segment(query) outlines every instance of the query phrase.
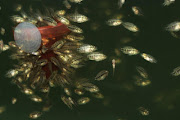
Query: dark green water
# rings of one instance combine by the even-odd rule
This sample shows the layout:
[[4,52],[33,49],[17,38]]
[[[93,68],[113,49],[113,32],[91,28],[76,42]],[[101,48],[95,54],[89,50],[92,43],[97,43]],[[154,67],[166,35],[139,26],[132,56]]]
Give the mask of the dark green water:
[[[84,0],[83,4],[77,5],[73,4],[72,12],[77,8],[79,12],[86,15],[90,18],[89,22],[79,25],[84,31],[84,35],[86,38],[85,43],[93,44],[99,48],[97,49],[108,56],[107,60],[100,62],[87,62],[86,66],[78,71],[79,76],[82,76],[91,79],[101,70],[105,69],[110,72],[108,77],[103,81],[97,83],[102,93],[106,97],[102,100],[92,98],[89,104],[79,106],[73,110],[71,110],[61,102],[59,94],[54,93],[55,96],[59,96],[59,99],[54,100],[54,105],[50,111],[42,115],[39,119],[42,120],[116,120],[120,118],[123,118],[127,120],[180,120],[180,77],[172,77],[170,74],[174,68],[180,65],[180,53],[179,55],[180,47],[180,40],[171,36],[170,34],[164,30],[164,27],[171,22],[180,20],[180,1],[176,0],[175,3],[167,7],[162,7],[163,0],[127,0],[122,9],[118,9],[117,4],[117,0]],[[29,119],[28,116],[29,112],[39,109],[39,103],[33,103],[26,95],[22,94],[18,88],[10,83],[11,79],[7,79],[5,76],[6,72],[13,67],[14,61],[10,60],[9,56],[11,52],[7,51],[0,54],[0,106],[6,106],[6,111],[0,115],[0,120],[24,120]],[[12,29],[13,25],[9,17],[17,13],[13,11],[14,4],[22,4],[24,11],[28,11],[29,6],[31,5],[36,8],[41,9],[45,6],[60,10],[63,6],[61,0],[15,0],[17,1],[9,0],[1,0],[0,5],[2,9],[0,12],[0,26],[6,29],[5,35],[0,37],[6,44],[13,39]],[[144,60],[139,56],[128,56],[122,54],[119,58],[121,59],[121,63],[116,65],[115,77],[112,76],[112,69],[111,62],[112,58],[117,57],[114,52],[115,48],[119,49],[121,47],[127,45],[132,46],[143,52],[148,53],[157,59],[157,64],[152,64]],[[122,20],[134,23],[140,28],[140,33],[135,34],[125,29],[121,26],[115,27],[110,27],[105,24],[105,21],[118,14],[123,14]],[[150,85],[143,87],[139,87],[134,84],[133,75],[137,74],[135,68],[138,65],[144,67],[147,71],[152,82]],[[144,17],[139,17],[132,14],[131,7],[135,5],[141,7],[144,13]],[[150,113],[148,116],[142,116],[137,109],[140,105],[148,109]],[[15,105],[11,105],[11,98],[15,96],[18,100]],[[130,42],[123,44],[122,40],[128,38],[132,40]],[[92,26],[95,24],[98,27],[95,31]]]

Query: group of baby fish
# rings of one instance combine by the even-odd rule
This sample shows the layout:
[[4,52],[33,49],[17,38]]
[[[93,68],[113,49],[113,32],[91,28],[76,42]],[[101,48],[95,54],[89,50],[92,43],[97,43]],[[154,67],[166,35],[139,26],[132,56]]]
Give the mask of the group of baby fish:
[[[86,56],[90,60],[97,61],[101,61],[106,59],[106,55],[96,51],[98,48],[93,45],[85,44],[80,41],[84,40],[84,36],[82,35],[83,31],[82,29],[76,26],[71,24],[70,22],[82,23],[87,22],[89,18],[75,11],[75,13],[66,14],[66,11],[64,10],[53,11],[52,8],[49,12],[47,9],[46,15],[42,15],[40,11],[37,10],[36,12],[30,11],[30,15],[26,14],[24,11],[20,10],[22,6],[17,6],[20,7],[16,10],[21,11],[19,15],[15,15],[11,16],[12,21],[16,24],[24,22],[28,22],[33,24],[38,27],[47,26],[55,26],[59,23],[56,22],[59,21],[67,26],[67,27],[72,33],[63,36],[63,40],[60,40],[54,43],[51,47],[55,54],[57,54],[62,60],[67,62],[68,57],[62,55],[62,51],[57,50],[65,47],[64,54],[66,53],[69,55],[74,53],[79,53],[84,56],[80,57],[79,58],[78,54],[73,58],[71,62],[70,67],[74,68],[78,68],[82,66],[82,58]],[[28,95],[31,100],[39,103],[44,101],[45,102],[43,98],[35,94],[34,90],[37,87],[31,84],[30,88],[27,84],[22,84],[24,80],[22,76],[18,76],[23,72],[26,80],[32,78],[32,75],[40,72],[32,72],[32,66],[31,62],[25,62],[29,59],[34,58],[29,56],[39,56],[41,53],[38,51],[42,51],[44,54],[47,50],[46,46],[42,46],[42,50],[38,50],[37,52],[33,52],[32,55],[28,54],[27,55],[21,50],[17,46],[14,41],[10,41],[8,46],[12,49],[16,49],[11,56],[12,59],[20,59],[25,61],[20,63],[20,65],[16,65],[16,69],[12,69],[7,72],[6,76],[10,78],[14,78],[11,83],[15,83],[21,90],[24,94]],[[79,95],[83,95],[87,91],[92,93],[93,97],[102,99],[104,96],[99,92],[99,88],[95,85],[89,82],[89,80],[83,79],[78,80],[73,80],[76,87],[73,92]],[[61,99],[71,110],[75,104],[82,105],[88,103],[91,99],[88,97],[83,97],[79,98],[76,102],[71,98],[72,91],[69,86],[63,87],[65,95],[61,95]],[[29,118],[35,119],[39,118],[42,114],[50,109],[51,105],[46,104],[42,109],[42,111],[35,111],[29,114]],[[69,74],[71,71],[71,69],[61,65],[57,60],[52,57],[51,62],[63,70],[62,74]],[[108,71],[100,71],[94,79],[98,81],[105,79],[106,76],[108,76]],[[53,82],[54,78],[59,77],[55,70],[52,74],[49,79],[50,80],[49,84],[52,88],[56,84]],[[41,66],[47,65],[48,61],[45,59],[40,60],[36,61],[36,65]],[[71,2],[78,3],[82,2],[82,0],[64,0],[65,7],[69,1]],[[50,88],[41,86],[44,88],[40,91],[44,93],[49,93]],[[0,42],[1,50],[6,51],[3,50],[5,46],[2,40]],[[15,104],[17,102],[17,98],[12,97],[12,104]],[[35,83],[45,75],[41,74],[42,75],[37,76]],[[67,49],[71,49],[71,48],[77,50],[73,52]],[[66,81],[67,83],[66,78],[60,78]],[[64,71],[65,69],[65,73],[63,73]],[[34,81],[29,80],[32,82]]]
[[[164,0],[163,5],[164,6],[168,6],[176,1],[174,0]],[[118,0],[118,7],[121,8],[125,2],[127,0]]]
[[81,4],[80,3],[84,0],[63,0],[63,3],[67,9],[71,9],[72,6],[71,6],[70,2],[75,3]]
[[[134,24],[129,22],[125,22],[120,19],[114,18],[110,19],[106,22],[109,26],[118,26],[122,24],[124,28],[125,28],[130,31],[134,32],[138,32],[139,30],[139,28]],[[175,31],[176,32],[180,30],[180,22],[176,21],[177,22],[174,22],[170,24],[166,27],[166,30],[173,32]],[[141,9],[140,7],[136,6],[132,6],[132,10],[135,15],[139,16],[143,16],[144,14]],[[163,5],[165,6],[169,6],[171,4],[175,2],[175,0],[164,0],[164,1]],[[118,4],[119,8],[121,8],[125,2],[125,0],[118,0]]]
[[125,54],[129,55],[129,56],[141,54],[139,55],[145,60],[151,63],[157,63],[157,61],[154,57],[149,54],[145,53],[140,53],[139,50],[136,49],[136,48],[129,46],[125,46],[121,48],[121,51]]
[[[180,31],[180,21],[175,21],[167,25],[167,27],[165,29],[170,32],[172,36],[179,39],[180,37],[177,35],[179,34],[175,34]],[[171,73],[172,76],[179,76],[180,74],[180,67],[176,67],[176,69],[175,67]],[[170,6],[170,4],[175,2],[175,0],[165,0],[166,2],[163,4],[168,6],[169,4]]]
[[[136,66],[136,69],[139,74],[140,75],[137,75],[133,76],[133,77],[135,81],[134,83],[138,86],[146,86],[152,83],[151,82],[149,79],[149,78],[148,74],[144,68],[140,66]],[[139,50],[138,50],[133,47],[129,46],[125,46],[121,48],[122,53],[129,55],[129,56],[141,54],[139,55],[145,60],[151,63],[157,63],[157,60],[152,56],[148,54],[144,53],[140,53]]]
[[[124,27],[130,31],[134,32],[138,32],[139,30],[139,29],[135,24],[128,22],[123,22],[121,19],[113,18],[106,21],[107,25],[112,26],[118,26],[122,24]],[[180,31],[180,22],[178,21],[176,21],[171,23],[165,27],[165,30],[169,31],[172,35],[173,36],[177,38],[180,38],[180,37],[175,33]],[[137,49],[134,48],[130,46],[126,46],[122,48],[121,47],[121,51],[125,54],[132,55],[136,55],[140,53]],[[141,53],[141,57],[147,61],[151,62],[152,63],[156,63],[157,61],[154,57],[150,55],[145,53]],[[144,15],[141,9],[142,8],[140,8],[136,6],[132,6],[132,10],[135,15],[142,16]],[[175,2],[175,0],[164,0],[163,6],[168,6]],[[173,70],[172,75],[176,76],[180,75],[180,67],[178,67]],[[118,2],[119,10],[124,5],[125,1],[126,0],[118,0]]]
[[[124,27],[130,31],[135,32],[139,31],[139,28],[135,25],[132,23],[128,22],[124,22],[120,19],[116,19],[112,18],[114,19],[109,19],[106,23],[110,26],[118,26],[122,24]],[[173,37],[180,38],[180,37],[175,33],[180,31],[180,22],[178,21],[174,21],[176,22],[173,22],[167,25],[167,27],[165,27],[165,30],[169,31]],[[130,46],[126,46],[121,49],[124,54],[132,55],[136,55],[139,54],[139,51],[136,49]],[[154,57],[150,55],[145,53],[141,53],[141,57],[142,57],[146,60],[152,63],[156,63],[157,61]],[[143,16],[143,12],[142,12],[141,8],[137,7],[138,6],[133,6],[132,8],[132,12],[133,11],[135,15],[142,16]],[[176,76],[180,75],[180,67],[176,67],[178,68],[175,68],[171,74],[174,76]],[[174,0],[164,0],[163,6],[168,6],[176,1]],[[119,8],[121,8],[125,2],[125,0],[118,0],[118,4]]]
[[134,76],[135,82],[136,85],[139,86],[146,86],[150,84],[151,82],[149,79],[148,73],[147,72],[144,68],[140,66],[136,66],[136,69],[140,76],[136,75]]
[[[9,49],[9,46],[5,44],[4,43],[2,39],[0,41],[0,53]],[[5,34],[5,29],[1,27],[0,30],[0,34],[3,35]]]
[[[38,26],[40,25],[36,23],[40,22],[46,24],[46,25],[55,26],[57,25],[57,22],[53,19],[56,19],[62,23],[66,25],[67,25],[68,29],[75,33],[80,34],[78,33],[83,33],[83,30],[80,28],[74,25],[70,24],[70,20],[71,22],[82,23],[87,22],[89,20],[86,16],[81,14],[76,11],[73,13],[65,15],[66,12],[64,10],[60,10],[53,12],[55,11],[51,10],[51,14],[53,17],[53,18],[45,16],[43,16],[38,10],[35,15],[33,13],[32,16],[29,16],[24,12],[22,10],[21,15],[22,16],[18,15],[14,15],[10,18],[16,23],[27,22],[33,23],[31,24],[36,24],[36,26]],[[85,53],[89,55],[87,57],[91,60],[100,61],[106,59],[106,56],[103,54],[99,52],[94,52],[98,49],[95,46],[87,44],[84,44],[77,50],[81,53]],[[78,3],[82,1],[78,0],[69,0],[72,2]],[[72,38],[69,39],[76,39],[77,41],[77,37],[76,37],[72,35],[70,36],[71,35],[67,36]],[[78,41],[83,40],[82,36]],[[66,1],[68,0],[64,0]]]
[[[123,27],[132,32],[138,32],[139,30],[139,28],[133,23],[129,22],[125,22],[120,19],[116,18],[111,18],[113,19],[110,19],[106,21],[107,25],[112,26],[118,26],[122,24]],[[139,16],[143,16],[144,15],[140,7],[134,6],[132,6],[132,10],[135,15]],[[118,3],[119,9],[122,7],[125,2],[125,0],[118,0]]]
[[[45,25],[56,26],[57,22],[53,19],[56,19],[62,23],[68,26],[68,29],[75,33],[79,34],[80,33],[84,33],[82,29],[74,25],[70,25],[70,21],[78,23],[82,23],[87,21],[90,19],[89,18],[81,14],[76,11],[75,13],[65,15],[66,11],[62,10],[58,10],[60,11],[51,12],[53,13],[53,18],[48,17],[44,16],[38,11],[34,14],[32,16],[28,16],[25,12],[21,11],[21,16],[19,15],[15,15],[11,17],[12,20],[17,23],[26,22],[24,21],[29,22],[37,25],[38,21],[45,24]],[[79,53],[86,54],[89,60],[100,61],[106,59],[105,55],[99,52],[94,52],[98,49],[93,45],[87,44],[82,44],[77,50]],[[148,54],[144,53],[140,53],[140,51],[133,47],[129,46],[125,46],[121,48],[122,52],[130,56],[140,54],[141,57],[147,61],[151,63],[157,63],[157,60],[152,56]],[[150,84],[151,82],[146,71],[143,67],[137,65],[136,69],[140,76],[134,76],[135,82],[136,85],[141,86],[145,86]],[[138,32],[139,28],[134,24],[129,22],[124,22],[120,19],[112,18],[114,19],[109,19],[106,23],[110,26],[118,26],[122,24],[122,26],[130,31],[134,32]],[[172,33],[180,30],[180,22],[176,21],[177,22],[170,23],[166,28],[166,30]],[[42,102],[42,98],[33,94],[33,92],[29,89],[25,87],[26,89],[22,90],[25,94],[30,95],[30,99],[35,102]],[[98,81],[104,80],[108,75],[110,73],[106,70],[102,70],[96,75],[94,79]],[[70,10],[71,6],[70,2],[75,3],[80,3],[84,0],[64,0],[63,2],[66,8]],[[73,100],[69,97],[61,96],[62,101],[69,107],[72,108]],[[142,16],[144,15],[140,7],[134,6],[133,5],[132,10],[135,15]],[[89,97],[83,97],[77,100],[78,105],[89,103],[90,99]],[[36,111],[35,111],[31,113],[30,112],[29,117],[33,119],[39,118],[42,114],[42,112]],[[66,36],[67,39],[70,39],[74,41],[79,41],[84,39],[83,37],[75,36],[72,34]],[[0,52],[9,49],[9,46],[4,44],[2,39],[1,41],[0,39]],[[139,107],[138,109],[142,115],[149,115],[149,111],[143,107]],[[16,76],[18,73],[18,71],[13,70],[9,70],[7,74],[8,77]],[[177,76],[180,75],[180,67],[176,67],[172,73],[173,76]],[[164,0],[163,6],[167,6],[171,4],[175,2],[175,0]],[[118,4],[119,8],[121,8],[125,2],[125,0],[118,0]],[[75,93],[82,95],[83,93],[84,92],[77,89],[76,88]],[[68,88],[64,88],[64,92],[67,94],[71,94]],[[103,98],[103,95],[99,93],[95,93],[96,97]],[[12,104],[15,104],[17,102],[17,98],[12,98]],[[5,29],[1,27],[1,32],[2,36],[5,32]],[[5,110],[5,107],[0,107],[0,113]],[[114,69],[115,67],[115,61],[113,58],[112,63]],[[43,108],[45,112],[46,110],[47,112],[49,106]],[[10,44],[9,42],[10,46],[12,46],[11,42]]]

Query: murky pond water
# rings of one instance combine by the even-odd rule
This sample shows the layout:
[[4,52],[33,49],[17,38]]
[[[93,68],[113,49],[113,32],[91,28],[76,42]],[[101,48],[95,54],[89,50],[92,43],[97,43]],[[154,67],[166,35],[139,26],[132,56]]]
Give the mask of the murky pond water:
[[[5,33],[0,35],[0,40],[3,40],[4,44],[8,44],[9,41],[13,41],[13,29],[16,25],[11,21],[11,16],[21,13],[14,10],[19,5],[21,5],[24,12],[30,14],[30,8],[34,10],[37,9],[48,15],[46,8],[56,10],[64,9],[73,14],[76,11],[88,17],[89,21],[81,24],[77,23],[72,23],[82,28],[85,39],[82,43],[90,44],[96,46],[99,52],[103,53],[108,57],[104,60],[99,62],[93,61],[86,61],[84,67],[75,70],[77,78],[72,77],[72,80],[83,78],[87,78],[88,79],[99,88],[104,97],[103,99],[94,98],[90,93],[85,94],[84,97],[89,97],[90,101],[84,105],[75,105],[71,111],[61,100],[62,90],[56,90],[52,91],[50,97],[52,104],[50,111],[44,113],[37,119],[44,120],[60,120],[58,119],[67,120],[178,120],[180,117],[179,113],[180,109],[180,83],[179,76],[172,76],[171,73],[174,69],[180,65],[180,46],[179,48],[180,42],[177,32],[174,37],[170,32],[166,31],[165,27],[169,24],[175,21],[180,21],[180,1],[177,0],[169,6],[163,6],[163,0],[126,0],[121,9],[118,8],[118,0],[85,0],[79,4],[68,2],[73,6],[69,10],[63,5],[63,0],[18,0],[14,1],[10,0],[0,0],[0,28],[5,28]],[[9,69],[13,69],[13,66],[18,64],[16,60],[12,60],[10,56],[14,51],[8,50],[0,53],[0,120],[19,120],[30,119],[28,114],[34,111],[41,111],[43,103],[37,103],[32,101],[27,95],[23,94],[19,88],[11,82],[13,78],[7,78],[6,74]],[[137,49],[141,53],[145,53],[153,56],[157,61],[157,63],[151,63],[143,59],[140,54],[131,56],[123,53],[121,50],[124,46],[131,46]],[[138,27],[140,31],[136,32],[130,31],[121,25],[117,26],[111,26],[107,25],[107,21],[112,18],[116,18],[120,19],[124,22],[128,22],[132,23]],[[137,66],[144,68],[148,75],[149,84],[145,85],[138,81],[137,80],[140,75],[137,71]],[[96,74],[103,70],[109,71],[108,76],[103,80],[95,81]],[[132,6],[137,6],[143,11],[143,16],[134,15],[132,11]],[[112,60],[114,59],[117,61],[115,68],[114,75],[113,74]],[[12,105],[12,98],[17,98],[17,102]]]

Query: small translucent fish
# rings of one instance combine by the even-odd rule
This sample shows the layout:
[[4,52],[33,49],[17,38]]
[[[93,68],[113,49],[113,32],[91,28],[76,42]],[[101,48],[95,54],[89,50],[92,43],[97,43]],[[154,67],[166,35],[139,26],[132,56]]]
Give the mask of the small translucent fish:
[[61,100],[71,109],[72,109],[74,104],[75,104],[71,97],[69,97],[61,96]]
[[101,71],[96,75],[95,80],[99,80],[97,81],[103,80],[108,76],[109,72],[107,70],[103,70]]
[[70,64],[73,65],[71,64],[75,65],[80,64],[83,60],[83,58],[81,57],[76,56],[78,57],[74,57],[74,59],[72,59]]
[[64,37],[64,38],[68,40],[76,42],[79,41],[84,40],[84,36],[79,34],[70,34]]
[[75,33],[83,33],[83,30],[80,28],[74,25],[70,25],[69,24],[68,29]]
[[0,54],[3,50],[4,45],[3,40],[0,40]]
[[168,27],[164,28],[168,31],[174,32],[172,31],[176,32],[180,30],[180,22],[178,21],[174,21],[176,22],[173,22],[166,26]]
[[136,85],[139,86],[146,86],[152,83],[151,82],[149,79],[145,79],[141,77],[137,76],[134,76],[135,82]]
[[114,77],[115,68],[116,64],[116,60],[114,58],[112,61],[113,75]]
[[90,59],[88,60],[93,60],[98,62],[99,61],[105,60],[107,58],[106,55],[103,54],[99,52],[92,52],[94,53],[90,53],[87,57]]
[[23,88],[22,92],[27,95],[32,95],[33,93],[34,92],[30,89],[26,87],[24,88]]
[[39,118],[42,114],[42,112],[36,111],[33,112],[29,114],[29,118],[34,119],[35,119]]
[[141,115],[145,116],[149,115],[149,111],[145,108],[143,107],[139,107],[138,109],[141,114]]
[[13,96],[12,100],[12,104],[15,104],[17,102],[17,98],[14,98]]
[[40,50],[33,52],[30,54],[38,56],[42,53],[39,51]]
[[34,16],[39,22],[43,22],[43,16],[38,9]]
[[56,57],[50,57],[51,62],[56,66],[60,68],[61,68],[61,64]]
[[85,90],[90,92],[93,93],[99,92],[99,88],[95,85],[91,83],[87,83],[82,85]]
[[43,17],[43,22],[50,26],[56,26],[57,24],[57,22],[53,19],[49,17]]
[[70,2],[69,4],[68,0],[64,0],[63,3],[67,9],[70,9],[71,7]]
[[59,10],[55,12],[55,16],[56,15],[62,16],[65,15],[66,11],[64,10]]
[[[34,18],[32,17],[27,17],[29,18],[25,21],[35,25],[38,21]],[[51,26],[53,25],[48,24]],[[45,22],[47,21],[43,21]],[[47,24],[48,23],[46,23],[46,24]]]
[[20,11],[22,9],[22,5],[20,4],[15,4],[14,7],[15,12],[16,11]]
[[102,94],[98,92],[99,93],[93,93],[93,97],[100,99],[103,99],[104,98],[103,94]]
[[80,83],[78,83],[80,82],[76,83],[76,87],[80,89],[83,89],[81,88],[85,89],[85,90],[90,92],[93,93],[99,92],[99,88],[95,85],[91,83],[90,83],[86,80],[81,81]]
[[143,58],[147,61],[149,61],[151,63],[157,63],[157,60],[152,56],[148,54],[144,53],[142,53],[141,56]]
[[21,23],[25,21],[26,20],[22,17],[18,15],[14,15],[12,16],[11,17],[12,21],[16,23]]
[[74,92],[79,95],[83,95],[85,92],[81,89],[75,89]]
[[[25,21],[35,25],[38,21],[34,18],[32,17],[27,17],[29,18]],[[50,25],[50,24],[49,23],[49,25]],[[52,26],[52,25],[51,24],[51,26]]]
[[80,3],[84,0],[70,0],[68,1],[76,3]]
[[174,68],[173,72],[171,74],[174,76],[179,76],[180,74],[180,66],[175,68]]
[[5,29],[1,27],[0,31],[1,35],[4,35],[5,33]]
[[73,14],[68,14],[67,17],[69,20],[75,22],[80,23],[87,22],[89,20],[88,17],[87,17],[84,15],[80,14],[76,12]]
[[48,93],[50,91],[50,87],[42,87],[40,91],[44,93]]
[[180,37],[177,33],[176,35],[176,32],[170,32],[172,36],[179,39]]
[[66,42],[64,46],[63,47],[64,50],[65,48],[71,50],[79,48],[82,44],[83,46],[83,43],[79,42]]
[[[77,68],[75,69],[85,66],[83,64],[71,64],[69,65],[73,68]],[[70,74],[69,70],[67,74]],[[71,70],[72,70],[72,69],[71,68]]]
[[51,47],[51,49],[56,50],[60,49],[64,44],[66,42],[62,39],[63,40],[59,40],[54,43]]
[[9,45],[4,44],[3,49],[3,51],[5,51],[9,49],[10,48]]
[[19,73],[18,70],[12,69],[8,71],[6,75],[8,78],[14,77]]
[[31,97],[30,95],[30,99],[35,102],[42,102],[42,98],[36,95],[32,95]]
[[45,112],[49,111],[52,106],[50,103],[47,103],[44,107],[43,105],[42,111]]
[[139,16],[143,16],[143,14],[142,10],[138,7],[136,6],[132,6],[132,10],[134,13],[134,14]]
[[118,5],[119,9],[122,7],[125,2],[125,0],[118,0]]
[[79,51],[77,52],[84,53],[90,53],[96,51],[97,49],[95,46],[87,44],[84,44],[77,49]]
[[78,99],[77,103],[80,105],[86,104],[91,100],[87,97],[83,97],[79,99]]
[[[10,47],[16,48],[17,46],[15,42],[16,41],[11,41],[8,43]],[[1,44],[1,40],[0,42]]]
[[64,93],[65,91],[66,95],[71,96],[71,92],[69,88],[64,88]]
[[124,46],[126,47],[121,48],[121,51],[125,54],[131,55],[135,55],[139,54],[139,50],[138,50],[133,47],[129,46]]
[[28,15],[23,11],[20,12],[20,13],[23,18],[26,19],[28,18]]
[[68,56],[63,54],[59,54],[59,58],[65,63],[69,62],[71,60]]
[[62,16],[58,15],[56,15],[56,19],[62,23],[66,25],[70,25],[70,24],[69,20]]
[[106,25],[113,26],[117,26],[122,24],[122,21],[119,19],[109,19],[106,23],[108,24]]
[[47,64],[48,62],[48,60],[46,59],[41,59],[37,61],[36,64],[40,66],[43,66]]
[[133,23],[127,22],[123,22],[122,25],[127,29],[130,31],[134,32],[138,32],[139,30],[139,28],[135,25]]
[[163,6],[168,6],[176,1],[174,0],[164,0]]
[[148,75],[145,69],[139,66],[137,66],[136,69],[140,75],[144,78],[148,78]]
[[135,81],[135,84],[138,86],[146,86],[152,83],[151,82],[151,81],[147,79],[142,80],[144,79],[139,79]]
[[4,106],[0,106],[0,114],[1,114],[6,111],[6,107]]

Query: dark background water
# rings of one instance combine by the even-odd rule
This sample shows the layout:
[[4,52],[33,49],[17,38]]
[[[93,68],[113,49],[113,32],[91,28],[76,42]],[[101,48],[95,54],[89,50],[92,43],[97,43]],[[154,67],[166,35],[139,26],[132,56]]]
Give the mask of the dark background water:
[[[174,68],[180,65],[180,53],[179,55],[180,47],[180,40],[171,36],[171,34],[164,30],[164,27],[171,22],[180,20],[180,1],[176,0],[175,3],[167,7],[162,7],[163,0],[127,0],[122,9],[118,9],[117,0],[85,0],[79,5],[72,4],[72,12],[76,9],[81,13],[89,17],[91,21],[78,25],[84,30],[84,34],[86,38],[85,43],[93,44],[99,48],[97,49],[108,56],[107,60],[100,62],[87,62],[86,66],[78,71],[78,74],[84,77],[91,79],[101,70],[105,69],[110,72],[109,76],[103,81],[96,83],[105,97],[104,99],[96,99],[92,98],[88,104],[81,106],[75,107],[74,110],[71,110],[61,102],[59,94],[54,93],[54,95],[59,96],[59,99],[54,100],[54,105],[51,110],[38,119],[43,120],[116,120],[122,118],[129,120],[179,120],[180,118],[179,111],[180,113],[180,82],[179,77],[172,77],[170,74]],[[10,60],[9,56],[11,52],[7,51],[0,54],[0,106],[6,106],[6,111],[0,115],[0,120],[22,120],[29,119],[27,116],[31,111],[38,110],[40,105],[37,103],[33,103],[26,95],[22,94],[18,88],[10,83],[11,79],[5,77],[6,72],[13,67],[14,61]],[[17,14],[13,9],[15,4],[21,4],[24,11],[28,11],[30,5],[34,7],[34,8],[43,9],[43,6],[50,7],[54,9],[59,9],[64,8],[61,0],[11,0],[1,0],[0,3],[2,10],[0,10],[0,26],[6,29],[5,35],[1,35],[0,39],[3,39],[6,44],[13,39],[12,29],[13,25],[10,19],[11,15]],[[114,53],[114,49],[118,49],[126,45],[132,46],[143,52],[148,53],[157,59],[157,64],[152,64],[144,60],[139,56],[128,56],[123,54],[119,57]],[[105,21],[117,15],[121,15],[123,16],[122,20],[134,23],[140,28],[140,32],[135,34],[125,29],[121,26],[115,27],[110,27],[105,24]],[[133,75],[137,74],[135,68],[138,65],[144,67],[147,71],[150,77],[151,83],[150,85],[143,87],[136,86],[133,79]],[[144,16],[140,17],[133,15],[131,8],[133,6],[138,6],[143,9]],[[115,77],[112,76],[112,67],[111,62],[112,58],[119,58],[121,63],[116,65]],[[140,106],[147,108],[150,113],[148,116],[142,116],[137,109]],[[15,96],[18,100],[15,105],[11,105],[11,98]],[[125,39],[130,39],[131,41],[127,43],[121,42]]]

